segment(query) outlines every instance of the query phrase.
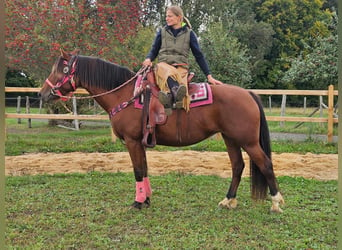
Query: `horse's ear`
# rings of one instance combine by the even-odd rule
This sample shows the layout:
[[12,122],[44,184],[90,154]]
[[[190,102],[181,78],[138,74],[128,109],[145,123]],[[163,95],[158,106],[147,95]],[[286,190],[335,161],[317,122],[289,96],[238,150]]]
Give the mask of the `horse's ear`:
[[69,60],[71,58],[70,55],[61,48],[60,50],[61,54],[61,57],[67,60]]
[[79,55],[80,49],[75,49],[72,53],[71,51],[71,55],[75,55],[75,56]]

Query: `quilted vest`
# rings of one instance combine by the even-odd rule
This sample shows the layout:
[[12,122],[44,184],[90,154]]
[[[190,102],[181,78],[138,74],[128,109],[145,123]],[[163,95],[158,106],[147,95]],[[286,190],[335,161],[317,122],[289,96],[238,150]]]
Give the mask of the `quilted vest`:
[[171,31],[163,27],[161,31],[161,41],[162,39],[161,47],[159,51],[158,60],[160,62],[164,62],[171,65],[174,64],[189,64],[190,41],[190,29],[187,27],[178,33],[175,38]]

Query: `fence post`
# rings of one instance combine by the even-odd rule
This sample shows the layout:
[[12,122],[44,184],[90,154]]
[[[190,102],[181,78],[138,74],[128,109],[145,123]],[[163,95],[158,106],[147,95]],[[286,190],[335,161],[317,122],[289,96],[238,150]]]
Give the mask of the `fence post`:
[[[77,104],[75,96],[74,95],[72,99],[73,107],[73,113],[76,117],[77,115]],[[74,121],[75,126],[75,130],[79,130],[79,121],[80,120],[76,119]]]
[[[17,99],[17,113],[20,114],[21,112],[21,107],[20,109],[21,103],[21,96],[18,96]],[[17,124],[21,124],[21,118],[18,118],[17,122],[19,123]]]
[[333,85],[329,85],[328,90],[328,131],[327,138],[328,136],[328,141],[330,144],[333,140],[333,119],[334,109],[333,111],[334,105],[334,87]]
[[[323,97],[321,96],[319,96],[319,104],[320,114],[320,118],[324,117],[323,116]],[[320,122],[320,126],[324,125],[322,124],[324,123]]]
[[[26,96],[26,114],[30,114],[30,105],[29,96]],[[32,128],[31,119],[32,118],[28,118],[28,128]]]
[[269,111],[271,114],[272,110],[272,101],[271,96],[268,97],[269,101]]
[[304,96],[304,114],[306,114],[307,102],[306,103],[307,99],[306,96],[305,98]]
[[[281,111],[281,116],[285,116],[286,108],[286,96],[284,93],[282,96]],[[285,122],[283,121],[280,122],[280,127],[284,127]]]
[[43,103],[42,99],[40,97],[39,108],[39,114],[41,114]]

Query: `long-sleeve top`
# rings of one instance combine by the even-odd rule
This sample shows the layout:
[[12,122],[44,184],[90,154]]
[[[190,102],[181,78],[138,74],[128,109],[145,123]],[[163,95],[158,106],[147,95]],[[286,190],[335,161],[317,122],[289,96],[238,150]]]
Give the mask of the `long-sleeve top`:
[[[200,67],[203,73],[207,76],[210,74],[210,70],[207,62],[200,48],[197,37],[193,30],[190,30],[190,48],[194,56],[196,61]],[[161,35],[161,28],[156,34],[156,36],[151,48],[146,58],[149,58],[152,62],[158,55],[159,51],[161,47],[162,40]],[[172,31],[173,34],[176,38],[177,34],[186,27],[184,27],[177,29],[173,29],[173,28],[169,26],[168,28]]]

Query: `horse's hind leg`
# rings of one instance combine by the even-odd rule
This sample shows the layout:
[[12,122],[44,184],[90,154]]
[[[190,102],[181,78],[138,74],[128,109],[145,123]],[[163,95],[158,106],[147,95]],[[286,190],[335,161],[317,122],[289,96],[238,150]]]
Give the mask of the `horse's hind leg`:
[[229,147],[227,139],[224,139],[227,146],[228,152],[232,167],[232,180],[227,194],[225,199],[220,202],[219,205],[221,207],[232,209],[236,207],[237,205],[237,201],[236,196],[238,187],[240,183],[242,174],[244,167],[244,163],[240,147],[234,143],[229,143]]
[[[252,162],[251,170],[252,179],[256,177],[255,181],[252,180],[252,187],[253,197],[257,199],[263,199],[266,195],[267,185],[269,188],[272,199],[272,203],[271,212],[277,212],[281,213],[283,211],[280,207],[281,204],[284,204],[284,200],[282,196],[279,191],[278,185],[276,179],[273,169],[273,165],[271,160],[264,152],[258,144],[253,146],[248,146],[244,148],[250,157]],[[263,176],[257,176],[257,169],[253,169],[253,164],[255,164]],[[253,171],[256,171],[254,174]]]
[[130,140],[125,140],[130,156],[133,165],[136,182],[136,194],[134,204],[133,202],[132,207],[136,208],[141,209],[144,205],[148,207],[150,204],[150,198],[152,194],[149,178],[148,179],[147,167],[146,152],[144,147],[140,141]]

